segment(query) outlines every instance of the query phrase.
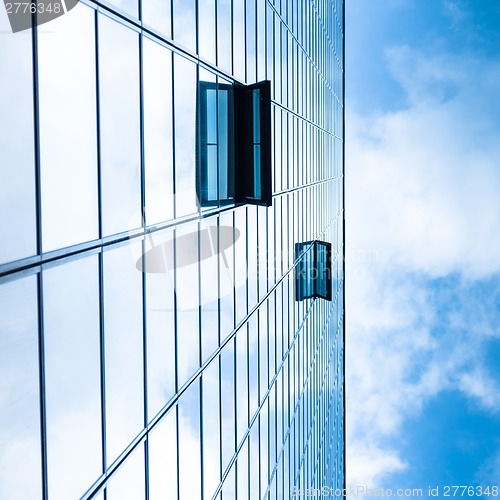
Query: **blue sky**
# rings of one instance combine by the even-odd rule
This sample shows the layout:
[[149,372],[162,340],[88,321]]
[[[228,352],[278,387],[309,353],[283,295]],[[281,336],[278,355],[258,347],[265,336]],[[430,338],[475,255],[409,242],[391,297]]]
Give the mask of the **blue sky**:
[[500,3],[495,0],[348,0],[346,10],[346,87],[347,125],[346,160],[347,318],[348,484],[390,488],[407,488],[457,484],[491,486],[500,484],[500,194]]

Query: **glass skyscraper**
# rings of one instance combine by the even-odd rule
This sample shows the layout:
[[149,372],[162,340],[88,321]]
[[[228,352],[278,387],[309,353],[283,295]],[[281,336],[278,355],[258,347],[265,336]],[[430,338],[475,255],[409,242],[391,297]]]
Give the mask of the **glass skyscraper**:
[[311,489],[334,492],[344,487],[344,268],[343,147],[344,129],[343,0],[83,0],[64,15],[33,30],[10,34],[6,12],[0,8],[0,106],[0,499],[5,500],[166,500],[290,498]]

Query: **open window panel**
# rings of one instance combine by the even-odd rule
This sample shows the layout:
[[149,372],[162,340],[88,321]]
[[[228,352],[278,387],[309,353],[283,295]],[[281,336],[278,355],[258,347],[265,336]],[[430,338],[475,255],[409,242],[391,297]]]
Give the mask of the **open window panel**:
[[234,151],[235,139],[234,116],[234,85],[200,81],[198,87],[197,124],[196,189],[199,202],[201,207],[216,206],[234,203]]
[[309,241],[295,244],[295,260],[299,259],[295,271],[295,291],[296,301],[302,301],[309,298],[321,298],[332,301],[331,243],[316,241]]
[[270,82],[266,81],[248,86],[221,84],[200,81],[198,88],[197,119],[197,193],[200,206],[217,206],[231,203],[254,204],[270,206],[272,202],[271,169],[271,115]]

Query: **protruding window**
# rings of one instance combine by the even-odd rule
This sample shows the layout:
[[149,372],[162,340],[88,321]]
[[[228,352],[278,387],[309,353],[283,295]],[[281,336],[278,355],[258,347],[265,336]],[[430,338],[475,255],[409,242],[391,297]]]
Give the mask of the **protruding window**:
[[197,167],[197,194],[201,206],[215,206],[231,203],[246,203],[270,206],[272,202],[271,183],[271,116],[270,81],[264,81],[254,85],[246,86],[200,82],[198,100],[198,144]]
[[323,298],[327,300],[332,300],[331,261],[331,244],[326,242],[316,241],[310,241],[295,244],[295,260],[299,259],[295,271],[295,279],[296,301],[301,301],[310,298]]

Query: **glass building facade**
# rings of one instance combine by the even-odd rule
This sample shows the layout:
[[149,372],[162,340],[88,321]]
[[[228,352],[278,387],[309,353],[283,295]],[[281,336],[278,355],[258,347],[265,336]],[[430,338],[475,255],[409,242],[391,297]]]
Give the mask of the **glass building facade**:
[[[82,0],[73,10],[40,28],[11,35],[4,9],[0,15],[0,106],[0,499],[5,500],[167,500],[291,498],[292,492],[310,488],[344,488],[344,272],[343,145],[344,129],[343,0]],[[271,203],[233,203],[220,180],[229,172],[224,146],[231,129],[220,117],[228,87],[252,84],[271,81]],[[297,301],[295,271],[307,252],[295,254],[296,245],[317,240],[331,245],[329,291]],[[218,179],[209,205],[200,204],[197,195],[199,159],[199,93],[202,86],[215,89],[211,130],[214,138],[206,141],[208,167]]]

